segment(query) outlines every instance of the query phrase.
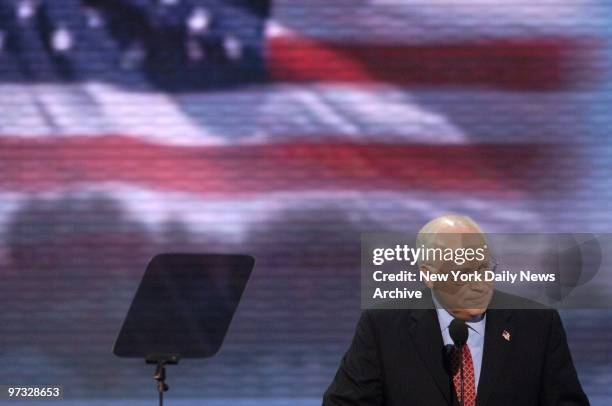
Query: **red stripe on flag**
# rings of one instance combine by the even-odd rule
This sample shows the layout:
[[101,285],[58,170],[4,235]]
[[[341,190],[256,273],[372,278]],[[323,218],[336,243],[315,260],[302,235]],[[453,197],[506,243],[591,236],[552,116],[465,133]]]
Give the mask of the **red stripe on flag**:
[[348,190],[369,191],[373,190],[405,192],[419,190],[458,191],[507,196],[526,191],[537,191],[539,183],[557,180],[554,158],[561,148],[548,145],[515,144],[495,145],[352,144],[348,143],[319,144],[315,143],[192,147],[160,145],[125,136],[100,136],[96,137],[38,138],[0,137],[0,189],[27,192],[49,190],[74,185],[102,182],[121,182],[159,190],[188,192],[210,196],[246,195],[254,193],[288,191],[333,191]]
[[363,43],[359,44],[324,42],[290,35],[285,37],[270,37],[268,45],[268,57],[272,78],[278,81],[299,82],[331,81],[360,82],[389,82],[401,85],[486,85],[507,88],[542,90],[564,87],[579,79],[576,67],[585,61],[584,52],[595,45],[586,41],[579,43],[575,40],[563,38],[549,39],[514,39],[441,44],[399,45],[381,43],[373,44]]

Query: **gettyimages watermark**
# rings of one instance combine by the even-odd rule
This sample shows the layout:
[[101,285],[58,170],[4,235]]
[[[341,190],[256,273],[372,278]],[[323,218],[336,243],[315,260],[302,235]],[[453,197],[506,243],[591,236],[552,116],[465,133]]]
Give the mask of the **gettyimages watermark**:
[[[445,305],[463,308],[539,308],[544,306],[559,308],[612,308],[612,234],[481,234],[475,233],[457,234],[425,234],[367,233],[361,237],[361,308],[405,309],[410,308],[432,308],[436,306],[432,297],[444,299]],[[491,300],[496,291],[507,295],[496,294],[496,298],[504,297],[509,300]]]

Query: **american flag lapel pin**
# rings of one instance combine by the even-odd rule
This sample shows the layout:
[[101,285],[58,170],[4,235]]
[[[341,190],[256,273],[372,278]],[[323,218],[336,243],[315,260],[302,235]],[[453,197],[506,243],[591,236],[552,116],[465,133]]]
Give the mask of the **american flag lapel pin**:
[[509,331],[505,330],[503,330],[502,335],[502,336],[506,341],[510,341],[511,337],[511,335]]

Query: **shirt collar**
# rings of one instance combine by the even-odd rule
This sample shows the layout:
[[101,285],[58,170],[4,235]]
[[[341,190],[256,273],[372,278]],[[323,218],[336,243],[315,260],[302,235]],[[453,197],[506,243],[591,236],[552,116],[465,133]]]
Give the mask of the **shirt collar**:
[[[440,303],[435,296],[435,292],[432,291],[432,298],[437,312],[438,318],[442,331],[448,329],[451,322],[455,317],[446,310]],[[484,336],[486,319],[486,311],[484,314],[475,318],[471,320],[466,321],[466,325],[473,331],[482,336]]]

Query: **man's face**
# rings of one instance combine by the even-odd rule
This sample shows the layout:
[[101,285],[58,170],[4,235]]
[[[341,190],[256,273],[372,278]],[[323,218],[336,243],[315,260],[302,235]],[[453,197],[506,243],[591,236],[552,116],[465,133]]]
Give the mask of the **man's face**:
[[[484,280],[485,272],[492,270],[492,260],[488,248],[482,256],[467,258],[461,261],[450,260],[438,261],[421,269],[433,273],[448,274],[448,281],[431,282],[427,284],[433,291],[440,302],[454,317],[464,320],[468,320],[484,313],[489,305],[493,292],[492,282],[478,281],[476,274]],[[436,239],[436,247],[444,249],[450,248],[456,252],[463,252],[459,249],[469,250],[475,250],[487,246],[482,234],[470,232],[472,233],[459,233],[439,234]],[[464,274],[465,280],[455,280],[453,274]]]

